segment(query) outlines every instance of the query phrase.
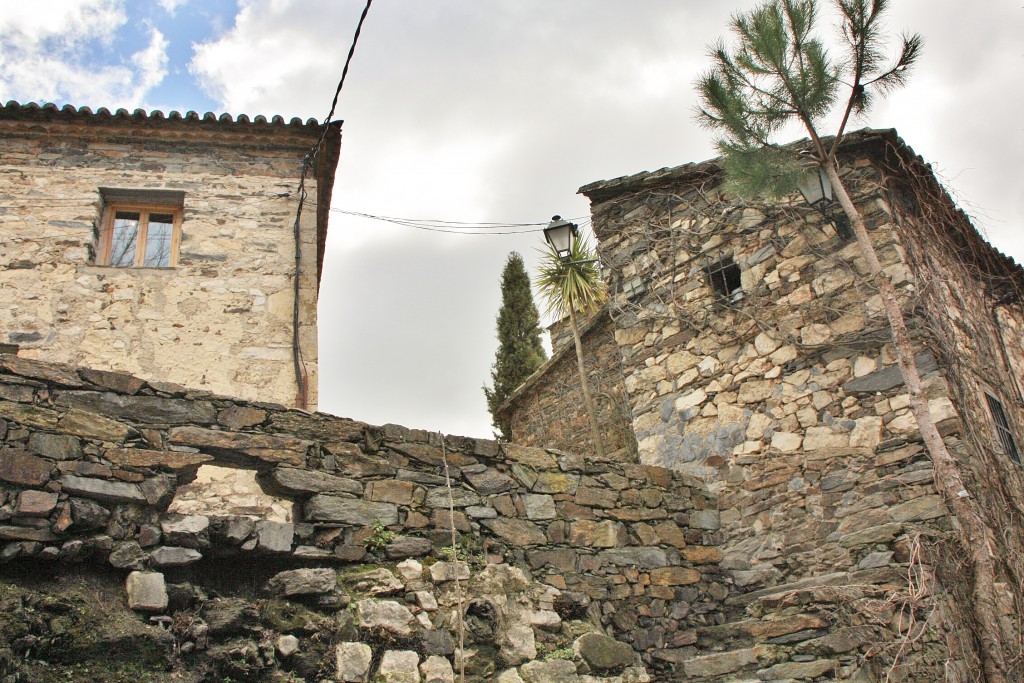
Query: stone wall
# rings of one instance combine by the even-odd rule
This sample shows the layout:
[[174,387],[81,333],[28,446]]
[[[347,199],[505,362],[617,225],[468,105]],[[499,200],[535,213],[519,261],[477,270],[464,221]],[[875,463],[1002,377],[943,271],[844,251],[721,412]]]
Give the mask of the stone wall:
[[[669,658],[692,653],[698,630],[723,621],[721,602],[728,592],[715,546],[720,513],[701,484],[666,469],[490,441],[442,435],[390,425],[376,427],[341,418],[232,399],[116,373],[58,365],[0,355],[0,557],[4,561],[64,564],[89,559],[115,567],[155,590],[179,580],[184,572],[241,558],[258,558],[261,565],[329,568],[340,573],[359,562],[391,567],[396,561],[415,560],[440,585],[471,568],[447,563],[453,523],[463,557],[486,578],[497,572],[548,607],[530,623],[515,605],[471,595],[465,599],[483,620],[507,617],[521,627],[512,641],[493,643],[480,634],[478,646],[497,648],[489,656],[513,667],[538,657],[537,649],[562,650],[581,634],[563,630],[552,606],[556,602],[567,620],[581,619],[633,646],[644,663],[664,668]],[[255,470],[266,492],[295,501],[295,523],[282,523],[242,516],[177,515],[164,512],[177,491],[204,463]],[[416,602],[424,616],[400,638],[447,638],[428,634],[442,618]],[[457,596],[446,588],[444,608],[450,616]],[[162,614],[169,608],[149,605],[142,610]],[[366,586],[389,580],[377,574]],[[333,588],[311,593],[334,596]],[[422,581],[416,572],[406,583]]]
[[[23,356],[120,371],[247,398],[296,404],[296,386],[292,356],[292,319],[296,271],[293,231],[300,168],[322,128],[311,124],[222,119],[164,119],[160,113],[111,114],[10,104],[0,108],[0,136],[3,140],[0,225],[0,341],[19,345]],[[185,194],[179,259],[172,268],[119,268],[94,265],[102,210],[100,188],[180,190]],[[316,406],[317,348],[316,313],[320,255],[339,137],[334,128],[319,165],[309,177],[301,230],[300,349],[310,380],[309,406]]]
[[[582,397],[577,361],[571,328],[563,322],[549,327],[553,350],[552,357],[517,389],[501,409],[511,425],[512,441],[524,445],[549,447],[579,452],[593,452],[594,444]],[[631,425],[632,421],[623,384],[623,373],[614,336],[614,326],[605,309],[582,325],[581,337],[590,390],[595,402],[605,448],[610,452],[619,452],[618,460],[636,461],[636,442]]]
[[[843,629],[882,617],[858,612],[868,593],[898,595],[910,603],[916,623],[929,619],[909,644],[897,634],[875,652],[874,664],[921,681],[965,675],[978,664],[970,626],[962,626],[964,599],[960,573],[966,552],[955,540],[900,379],[878,293],[862,277],[867,270],[856,245],[845,241],[818,213],[793,196],[774,203],[744,203],[724,193],[719,166],[710,161],[591,185],[581,190],[590,197],[602,261],[610,268],[611,305],[641,461],[688,473],[706,481],[718,497],[722,518],[723,567],[730,569],[739,595],[729,600],[757,610],[750,601],[795,590]],[[906,239],[912,228],[893,210],[884,165],[886,150],[901,145],[892,135],[866,133],[851,137],[841,172],[866,220],[884,268],[905,303],[930,406],[951,451],[969,463],[971,433],[984,435],[976,443],[994,459],[991,419],[980,408],[978,392],[968,401],[948,366],[950,356],[1001,363],[989,323],[962,325],[961,333],[978,339],[962,347],[956,335],[936,338],[930,331],[938,320],[973,320],[992,303],[982,283],[950,268],[960,255],[932,259],[937,244],[924,238],[912,245]],[[969,493],[983,499],[1004,471],[1000,502],[1015,509],[1022,497],[1019,471],[1004,457],[998,467],[973,461],[988,477]],[[707,271],[734,262],[740,292],[716,292]],[[942,286],[949,276],[960,279],[925,312],[916,308],[922,289]],[[1013,407],[1013,424],[1020,430],[1020,407],[1005,381],[1001,393]],[[727,668],[744,660],[729,653],[709,665]],[[900,621],[899,607],[886,607],[890,620]],[[807,586],[832,586],[831,590],[801,593]],[[837,659],[835,669],[845,677],[853,674]],[[1008,306],[999,315],[1017,319]],[[1019,613],[1009,597],[1008,614]]]

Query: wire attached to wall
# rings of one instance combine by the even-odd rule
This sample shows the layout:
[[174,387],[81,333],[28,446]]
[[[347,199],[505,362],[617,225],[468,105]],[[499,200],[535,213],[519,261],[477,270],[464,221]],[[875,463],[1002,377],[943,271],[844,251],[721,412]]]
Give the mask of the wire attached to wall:
[[295,245],[295,263],[293,309],[293,362],[297,389],[296,406],[304,410],[308,405],[308,375],[302,355],[300,344],[300,288],[301,242],[300,224],[302,211],[307,195],[305,184],[306,177],[316,160],[322,145],[327,136],[361,33],[362,28],[373,0],[367,0],[358,22],[329,111],[323,122],[321,135],[303,160],[297,193],[298,201],[293,229]]

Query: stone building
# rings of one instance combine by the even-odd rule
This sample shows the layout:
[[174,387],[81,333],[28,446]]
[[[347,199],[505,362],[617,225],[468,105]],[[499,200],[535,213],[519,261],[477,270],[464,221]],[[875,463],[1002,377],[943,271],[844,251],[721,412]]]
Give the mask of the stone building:
[[[552,344],[552,357],[520,385],[499,409],[511,427],[510,441],[524,445],[550,447],[577,452],[593,452],[595,447],[584,407],[573,338],[567,319],[552,324],[548,329]],[[598,414],[598,422],[603,431],[604,446],[610,452],[622,451],[625,457],[635,456],[636,444],[624,386],[622,366],[614,334],[614,325],[606,308],[581,324],[581,340],[587,350],[585,359],[588,381]]]
[[138,374],[143,377],[236,396],[315,409],[317,401],[317,298],[333,179],[340,143],[340,123],[332,124],[305,182],[306,197],[297,226],[298,185],[305,160],[324,129],[314,121],[257,118],[135,111],[27,105],[11,102],[0,108],[0,195],[0,341],[20,356]]
[[[736,592],[729,600],[739,608],[760,597],[819,586],[861,587],[829,600],[831,618],[889,590],[905,595],[908,587],[927,586],[910,608],[910,619],[929,620],[897,665],[897,674],[917,680],[968,680],[967,672],[978,666],[972,623],[968,549],[956,541],[956,524],[933,481],[933,470],[910,411],[878,294],[863,275],[868,271],[856,243],[846,237],[837,209],[824,217],[796,195],[779,201],[746,203],[725,193],[721,166],[711,161],[589,184],[580,190],[592,201],[593,224],[609,283],[608,321],[615,340],[640,461],[697,476],[719,497],[722,567],[731,571]],[[841,173],[865,219],[884,268],[896,288],[914,340],[932,414],[964,475],[966,495],[985,520],[998,558],[1006,657],[1013,660],[1021,618],[1024,478],[1021,463],[1024,416],[1020,379],[1024,376],[1024,270],[987,244],[944,192],[925,163],[892,131],[864,130],[846,137],[841,156]],[[689,677],[730,675],[755,663],[756,638],[725,652],[680,664]],[[522,406],[573,400],[554,384],[536,376],[517,398]],[[554,437],[541,421],[512,415],[523,427],[517,437],[541,443]],[[590,335],[595,357],[606,353],[600,335]],[[842,665],[833,654],[823,670]],[[890,608],[885,618],[903,619]],[[803,600],[821,601],[820,591]]]

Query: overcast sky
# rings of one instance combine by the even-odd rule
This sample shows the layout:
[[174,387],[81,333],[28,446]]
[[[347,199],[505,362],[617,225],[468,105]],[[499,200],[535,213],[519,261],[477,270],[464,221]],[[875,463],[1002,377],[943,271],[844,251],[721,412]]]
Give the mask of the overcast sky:
[[[470,223],[537,223],[552,216],[586,217],[589,205],[575,190],[589,182],[714,157],[712,135],[693,124],[694,80],[707,67],[706,46],[724,33],[730,14],[753,7],[754,1],[713,2],[686,0],[375,0],[335,117],[345,120],[320,301],[320,410],[377,424],[390,423],[473,436],[491,435],[482,389],[494,357],[500,271],[510,250],[518,250],[532,270],[542,238],[540,232],[483,236],[427,231],[349,216],[338,211]],[[364,0],[38,0],[32,3],[0,1],[0,100],[150,109],[324,118]],[[930,162],[995,246],[1024,262],[1024,178],[1017,167],[1024,151],[1024,91],[1024,9],[1020,0],[896,0],[888,22],[893,32],[920,31],[927,41],[924,55],[908,86],[879,104],[857,127],[896,128],[907,143]]]

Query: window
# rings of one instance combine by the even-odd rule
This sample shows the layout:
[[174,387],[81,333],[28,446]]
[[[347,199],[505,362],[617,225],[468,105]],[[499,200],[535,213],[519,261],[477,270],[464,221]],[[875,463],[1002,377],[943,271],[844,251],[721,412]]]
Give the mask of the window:
[[986,392],[985,395],[989,409],[994,421],[997,435],[1000,442],[1005,452],[1017,463],[1021,463],[1021,458],[1018,450],[1006,415],[1004,411],[1002,403],[992,395]]
[[736,301],[742,298],[742,292],[740,268],[734,262],[732,258],[727,256],[723,259],[706,267],[707,272],[713,289],[719,297],[728,301]]
[[180,235],[181,217],[184,193],[177,191],[145,191],[100,189],[104,202],[104,210],[100,234],[97,264],[116,267],[165,268],[176,265]]

